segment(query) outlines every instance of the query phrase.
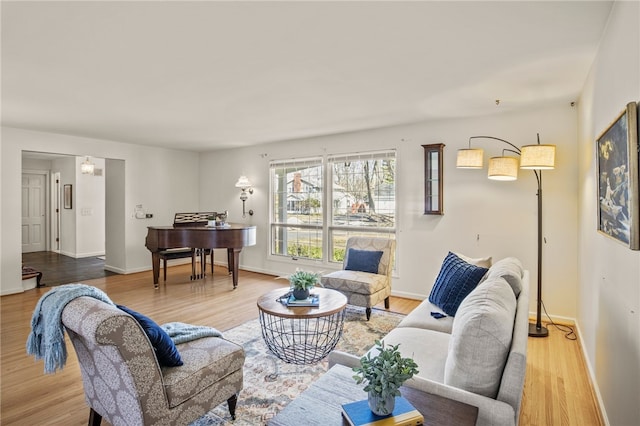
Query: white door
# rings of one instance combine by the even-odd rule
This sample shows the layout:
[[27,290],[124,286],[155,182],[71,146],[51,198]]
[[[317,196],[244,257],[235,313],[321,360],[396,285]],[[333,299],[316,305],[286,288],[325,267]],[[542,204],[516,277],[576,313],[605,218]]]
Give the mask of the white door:
[[22,253],[41,251],[46,251],[46,203],[46,180],[44,174],[36,174],[24,173],[22,176]]

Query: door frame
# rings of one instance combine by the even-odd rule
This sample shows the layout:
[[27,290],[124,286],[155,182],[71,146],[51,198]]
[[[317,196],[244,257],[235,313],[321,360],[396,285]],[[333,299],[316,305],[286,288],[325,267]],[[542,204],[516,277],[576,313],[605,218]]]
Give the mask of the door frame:
[[61,176],[61,172],[53,172],[51,175],[51,192],[50,203],[51,221],[50,244],[49,251],[60,253],[60,241],[61,219],[61,181],[60,183]]
[[20,172],[22,176],[26,174],[37,175],[43,175],[45,180],[44,184],[45,194],[45,199],[43,204],[45,210],[44,227],[43,236],[45,239],[45,251],[49,251],[51,247],[51,240],[49,230],[51,229],[50,222],[50,201],[51,197],[50,192],[50,171],[46,170],[38,169],[24,169]]

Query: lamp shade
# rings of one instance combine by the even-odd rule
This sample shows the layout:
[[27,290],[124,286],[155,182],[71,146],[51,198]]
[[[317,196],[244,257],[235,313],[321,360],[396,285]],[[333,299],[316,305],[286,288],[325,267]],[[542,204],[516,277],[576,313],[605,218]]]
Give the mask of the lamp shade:
[[235,186],[244,190],[251,187],[252,186],[249,180],[246,176],[242,175],[238,180],[235,185]]
[[466,169],[481,169],[483,166],[483,149],[459,149],[457,154],[457,158],[456,167]]
[[521,151],[520,168],[525,169],[538,169],[542,170],[547,169],[555,169],[555,156],[556,146],[554,145],[536,144],[538,145],[528,145],[522,146]]
[[494,180],[509,181],[516,180],[518,175],[518,159],[514,157],[502,156],[504,157],[494,157],[489,160],[488,174],[488,178]]

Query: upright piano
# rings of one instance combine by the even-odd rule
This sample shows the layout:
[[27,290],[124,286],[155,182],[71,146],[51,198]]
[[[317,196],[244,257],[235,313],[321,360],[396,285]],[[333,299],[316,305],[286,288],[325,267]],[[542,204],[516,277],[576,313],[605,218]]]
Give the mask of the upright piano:
[[239,255],[243,247],[256,245],[256,227],[237,224],[227,224],[223,227],[183,226],[150,226],[145,241],[145,245],[152,253],[153,276],[154,288],[158,288],[160,265],[160,259],[159,252],[171,248],[189,247],[199,249],[227,248],[229,269],[232,274],[233,286],[234,290],[238,283],[238,277]]

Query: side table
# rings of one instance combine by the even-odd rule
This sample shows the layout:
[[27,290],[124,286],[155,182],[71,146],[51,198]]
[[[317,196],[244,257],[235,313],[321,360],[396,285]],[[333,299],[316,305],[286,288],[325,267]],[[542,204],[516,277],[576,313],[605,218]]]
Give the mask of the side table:
[[258,298],[259,318],[263,337],[268,348],[279,358],[287,363],[298,364],[315,364],[324,358],[334,349],[342,334],[347,297],[335,290],[320,288],[314,288],[312,292],[319,295],[320,302],[318,307],[289,307],[280,302],[279,298],[289,290],[284,288],[271,291]]
[[[342,365],[334,365],[327,373],[322,376],[298,397],[290,403],[276,416],[268,422],[268,426],[299,426],[303,418],[305,426],[342,426],[348,424],[342,417],[341,404],[367,399],[367,393],[363,391],[364,385],[357,385],[352,377],[354,373],[351,369]],[[424,425],[451,426],[475,426],[478,414],[478,407],[404,386],[400,390],[402,394],[424,417]]]

